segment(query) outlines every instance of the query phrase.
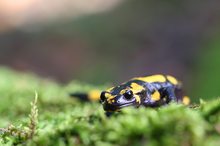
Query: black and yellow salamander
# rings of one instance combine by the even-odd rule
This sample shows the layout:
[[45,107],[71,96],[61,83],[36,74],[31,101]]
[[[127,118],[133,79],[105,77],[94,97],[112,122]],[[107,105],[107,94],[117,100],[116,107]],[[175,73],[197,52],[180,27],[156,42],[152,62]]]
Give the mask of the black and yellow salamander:
[[[157,107],[168,104],[172,101],[180,103],[187,105],[190,103],[190,99],[186,96],[182,96],[181,83],[175,77],[168,75],[150,75],[152,76],[134,78],[120,85],[106,90],[100,93],[97,92],[99,91],[93,91],[87,95],[84,96],[84,99],[89,98],[93,100],[99,99],[105,111],[110,112],[118,111],[119,110],[125,107],[132,106],[137,107],[141,106],[150,107]],[[77,94],[72,94],[72,96],[77,96]]]

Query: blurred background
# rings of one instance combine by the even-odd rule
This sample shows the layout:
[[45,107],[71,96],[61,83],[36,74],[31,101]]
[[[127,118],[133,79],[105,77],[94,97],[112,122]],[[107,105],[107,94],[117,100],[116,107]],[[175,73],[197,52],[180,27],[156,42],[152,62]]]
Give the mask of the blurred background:
[[141,0],[61,0],[8,0],[6,1],[0,1],[0,65],[9,67],[16,70],[24,72],[33,72],[43,77],[52,78],[62,83],[67,83],[73,80],[77,80],[95,84],[112,83],[117,84],[136,76],[142,76],[159,73],[170,74],[175,76],[184,82],[184,87],[188,94],[195,99],[204,98],[214,98],[220,95],[220,1],[216,0],[209,1],[189,0],[181,1],[173,0],[169,1]]

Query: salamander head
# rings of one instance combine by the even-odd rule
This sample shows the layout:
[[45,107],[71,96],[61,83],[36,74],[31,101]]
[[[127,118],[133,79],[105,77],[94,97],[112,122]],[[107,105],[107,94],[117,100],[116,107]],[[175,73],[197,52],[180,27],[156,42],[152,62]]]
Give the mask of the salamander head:
[[124,85],[116,86],[118,87],[111,88],[107,90],[102,92],[100,98],[102,104],[105,111],[116,111],[124,107],[131,106],[139,106],[141,103],[141,91],[143,91],[143,87],[140,91],[140,87],[137,91],[137,88],[134,88],[134,84],[129,84],[129,86],[128,87],[125,83]]

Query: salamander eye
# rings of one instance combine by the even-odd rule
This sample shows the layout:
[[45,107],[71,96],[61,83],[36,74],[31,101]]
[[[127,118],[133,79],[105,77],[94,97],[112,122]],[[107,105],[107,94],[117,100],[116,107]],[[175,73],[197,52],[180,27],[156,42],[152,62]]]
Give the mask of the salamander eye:
[[123,94],[126,99],[129,100],[133,97],[133,92],[130,90],[128,90]]
[[100,96],[100,101],[103,102],[104,102],[106,98],[105,95],[106,92],[102,92]]

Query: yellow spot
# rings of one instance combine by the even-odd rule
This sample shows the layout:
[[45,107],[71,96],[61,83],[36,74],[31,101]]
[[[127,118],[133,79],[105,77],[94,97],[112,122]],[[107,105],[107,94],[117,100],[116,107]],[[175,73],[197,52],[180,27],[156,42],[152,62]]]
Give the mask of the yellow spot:
[[120,93],[121,95],[125,93],[126,91],[126,89],[124,89],[120,91]]
[[133,96],[135,97],[137,103],[138,102],[140,105],[141,101],[141,100],[139,96],[137,95]]
[[113,87],[110,88],[105,91],[109,92],[113,91],[111,90],[115,88]]
[[112,94],[107,94],[106,98],[109,100],[116,98],[115,97],[115,96],[110,95]]
[[182,101],[184,105],[189,105],[190,103],[190,98],[188,96],[184,96],[183,99],[183,101]]
[[150,96],[152,96],[152,100],[156,101],[160,100],[160,93],[157,91],[156,91]]
[[109,93],[105,93],[105,97],[107,98],[108,103],[112,104],[110,103],[112,103],[112,99],[113,99],[117,96],[114,96]]
[[169,76],[168,74],[167,78],[172,84],[177,85],[178,83],[177,79],[172,76]]
[[109,93],[105,93],[105,97],[107,98],[111,97],[111,94]]
[[93,101],[96,101],[100,99],[100,97],[101,91],[99,90],[93,90],[88,93],[88,98]]
[[115,102],[114,97],[115,99],[115,96],[111,96],[111,98],[108,98],[107,101],[110,105],[111,104]]
[[146,82],[150,82],[148,83],[153,82],[166,82],[166,78],[162,75],[155,75],[146,77],[133,78],[139,80]]
[[107,100],[108,103],[111,104],[112,104],[112,101],[111,100]]
[[132,83],[131,86],[133,92],[136,93],[137,93],[141,91],[146,89],[142,86],[136,83]]

